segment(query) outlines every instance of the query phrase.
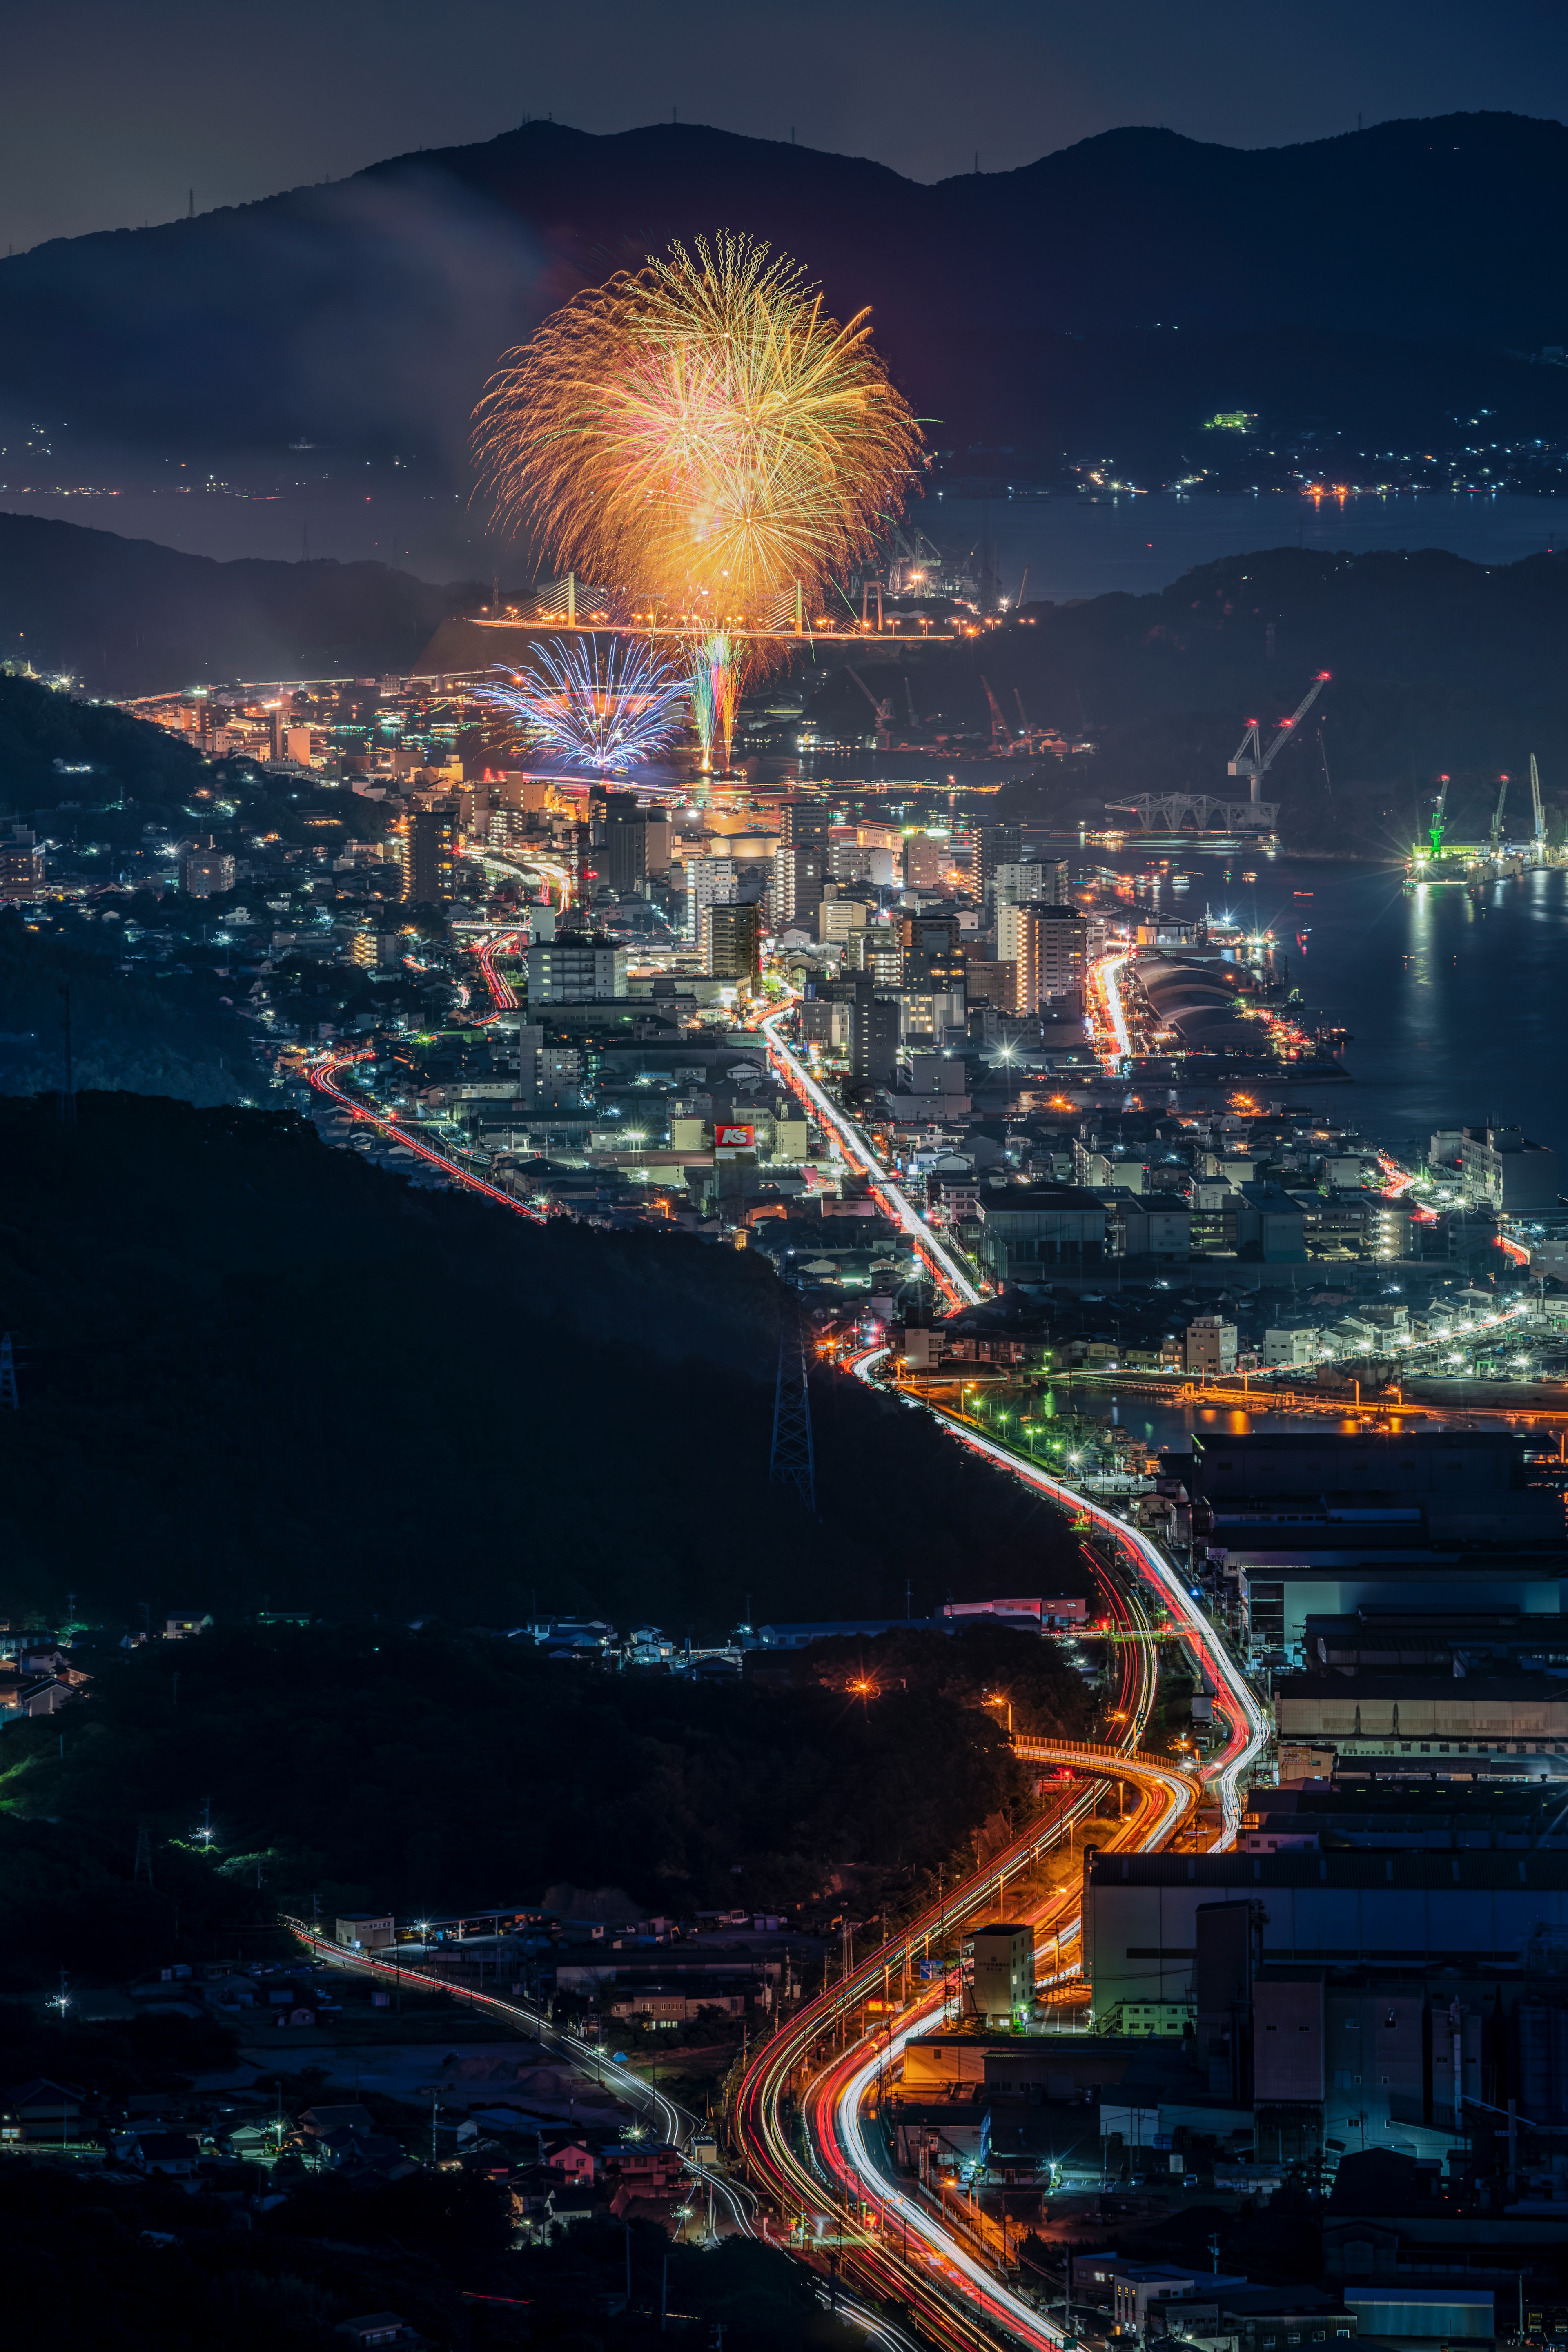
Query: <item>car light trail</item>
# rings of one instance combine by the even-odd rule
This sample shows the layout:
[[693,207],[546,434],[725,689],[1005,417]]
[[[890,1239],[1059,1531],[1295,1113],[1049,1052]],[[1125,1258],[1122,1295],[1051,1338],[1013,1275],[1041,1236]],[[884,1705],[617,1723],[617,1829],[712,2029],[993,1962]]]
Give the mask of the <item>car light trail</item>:
[[1123,1004],[1117,975],[1130,960],[1124,953],[1104,957],[1090,969],[1089,979],[1090,1007],[1097,1010],[1096,1028],[1108,1028],[1114,1042],[1114,1053],[1101,1053],[1109,1066],[1126,1059],[1131,1053]]
[[[867,2208],[870,2224],[850,2242],[839,2224],[838,2243],[847,2268],[868,2292],[895,2294],[912,2307],[919,2328],[950,2352],[984,2352],[999,2329],[1038,2348],[1060,2344],[1060,2331],[1028,2310],[932,2217],[876,2170],[857,2121],[860,2101],[891,2049],[896,2055],[911,2032],[947,2012],[946,1981],[909,2002],[884,2041],[880,2026],[816,2075],[802,2095],[809,2138],[803,2157],[784,2114],[784,2096],[808,2073],[820,2042],[885,1987],[893,1968],[908,1969],[916,1946],[937,1935],[939,1952],[986,1909],[1007,1903],[1007,1885],[1024,1864],[1087,1817],[1108,1779],[1131,1782],[1139,1799],[1133,1815],[1115,1824],[1108,1844],[1141,1850],[1160,1845],[1192,1817],[1201,1793],[1194,1778],[1164,1759],[1139,1755],[1135,1746],[1154,1703],[1158,1651],[1134,1585],[1129,1592],[1102,1575],[1109,1616],[1130,1638],[1117,1648],[1123,1735],[1120,1747],[1020,1738],[1013,1744],[1023,1761],[1056,1765],[1084,1777],[1054,1810],[939,1907],[934,1906],[776,2033],[747,2072],[731,2113],[731,2129],[754,2180],[784,2216],[818,2214],[828,2192]],[[1011,1908],[1055,1936],[1058,1952],[1079,1929],[1071,1885]],[[887,1351],[874,1349],[852,1367],[869,1378]],[[893,2231],[914,2242],[900,2252]]]
[[372,1056],[369,1048],[355,1053],[326,1054],[308,1067],[309,1082],[312,1088],[332,1098],[356,1118],[369,1122],[424,1160],[446,1173],[461,1185],[493,1201],[531,1222],[544,1223],[545,1213],[479,1178],[411,1133],[387,1114],[380,1113],[342,1091],[334,1081],[338,1071]]
[[[926,2206],[879,2172],[866,2140],[860,2108],[877,2076],[914,2031],[946,2012],[946,1988],[913,2003],[881,2043],[874,2034],[817,2074],[803,2095],[809,2142],[805,2161],[796,2152],[780,2113],[783,2093],[810,2063],[814,2044],[837,2019],[843,2021],[910,1942],[897,1939],[851,1979],[805,2011],[761,2053],[742,2085],[731,2122],[753,2173],[783,2210],[811,2211],[826,2184],[870,2217],[846,2264],[873,2291],[896,2292],[949,2352],[976,2351],[1000,2331],[1040,2352],[1061,2346],[1061,2329],[1015,2297]],[[1221,1848],[1234,1842],[1240,1814],[1239,1777],[1263,1747],[1267,1723],[1251,1690],[1153,1543],[1088,1497],[982,1436],[949,1413],[937,1415],[969,1447],[1112,1535],[1140,1589],[1152,1588],[1181,1639],[1226,1695],[1226,1745],[1205,1776],[1222,1805]],[[1071,1749],[1068,1743],[1020,1740],[1015,1747],[1026,1760],[1076,1762],[1077,1769],[1130,1780],[1139,1791],[1139,1810],[1110,1842],[1130,1850],[1155,1850],[1192,1814],[1199,1794],[1194,1778],[1162,1760],[1120,1751]],[[1156,1644],[1151,1638],[1124,1649],[1123,1697],[1130,1750],[1152,1705],[1157,1665]],[[1067,1917],[1072,1893],[1063,1888],[1037,1907],[1037,1924],[1054,1929],[1058,1948],[1082,1923]],[[1110,1615],[1126,1624],[1141,1616],[1135,1602],[1105,1580]],[[955,1898],[955,1929],[988,1899],[990,1884],[973,1902],[973,1882]],[[868,1350],[850,1367],[861,1380],[874,1380],[889,1351]],[[1088,1790],[1066,1811],[1081,1818],[1093,1796]],[[1014,1866],[1010,1861],[994,1882],[998,1902]]]
[[[701,2126],[698,2118],[631,2068],[605,2056],[602,2048],[550,2023],[543,2014],[521,2002],[457,1985],[434,1973],[364,1953],[350,1953],[303,1920],[285,1916],[280,1923],[319,1958],[330,1964],[390,1982],[435,1990],[495,2015],[565,2054],[576,2064],[588,2069],[620,2099],[649,2115],[669,2145],[681,2150]],[[748,2189],[685,2157],[689,2169],[714,2190],[745,2234],[752,2234],[756,2203]]]
[[493,961],[497,953],[516,949],[520,936],[517,931],[496,934],[485,940],[478,950],[478,961],[495,1009],[489,1018],[493,1020],[500,1012],[517,1010],[518,999],[515,991],[507,977],[495,970]]
[[[865,2144],[858,2113],[864,2095],[889,2058],[900,2055],[911,2032],[940,2021],[950,2006],[946,1979],[906,2006],[895,2029],[878,2028],[817,2074],[802,2099],[811,2135],[805,2158],[798,2154],[781,2108],[784,2093],[810,2063],[816,2043],[885,1984],[893,1965],[907,1965],[916,1945],[937,1932],[940,1946],[1005,1896],[1006,1882],[1032,1854],[1057,1842],[1088,1814],[1107,1778],[1129,1780],[1139,1794],[1135,1814],[1114,1825],[1109,1844],[1139,1850],[1163,1843],[1192,1813],[1199,1793],[1192,1779],[1163,1760],[1086,1743],[1028,1740],[1014,1743],[1029,1761],[1054,1762],[1091,1776],[1049,1815],[955,1893],[951,1906],[932,1907],[779,2032],[753,2063],[741,2087],[731,2121],[756,2182],[766,2187],[782,2213],[820,2214],[826,2189],[868,2208],[871,2224],[847,2246],[841,2222],[837,2240],[849,2271],[873,2292],[894,2293],[915,2307],[917,2324],[951,2349],[981,2347],[995,2326],[1036,2347],[1058,2346],[1061,2333],[1010,2294],[916,2198],[899,2190],[876,2167]],[[1014,1916],[1034,1916],[1060,1939],[1070,1933],[1071,1885],[1014,1909]],[[891,2233],[896,2227],[907,2242],[902,2252]]]
[[758,1024],[776,1067],[795,1094],[805,1102],[823,1125],[833,1132],[850,1162],[868,1176],[875,1195],[889,1217],[909,1235],[941,1288],[954,1307],[979,1303],[982,1294],[952,1255],[945,1249],[855,1126],[812,1076],[803,1058],[782,1037],[778,1029],[788,1007],[765,1015]]
[[1169,1562],[1148,1537],[1083,1495],[973,1430],[938,1406],[928,1406],[967,1446],[1068,1508],[1082,1513],[1113,1538],[1139,1578],[1152,1588],[1171,1617],[1179,1640],[1224,1695],[1229,1732],[1226,1746],[1205,1769],[1205,1778],[1220,1797],[1224,1827],[1215,1849],[1222,1852],[1233,1843],[1241,1820],[1240,1777],[1260,1754],[1268,1738],[1268,1721],[1254,1692]]

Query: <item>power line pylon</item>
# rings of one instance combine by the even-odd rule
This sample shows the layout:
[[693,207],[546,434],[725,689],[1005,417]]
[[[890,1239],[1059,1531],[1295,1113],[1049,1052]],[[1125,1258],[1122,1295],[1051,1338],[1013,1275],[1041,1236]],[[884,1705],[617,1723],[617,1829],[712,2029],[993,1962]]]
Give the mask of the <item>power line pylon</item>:
[[808,1517],[816,1517],[814,1455],[806,1351],[798,1294],[785,1294],[782,1307],[770,1473],[771,1482],[793,1487]]
[[60,1125],[75,1129],[77,1122],[77,1110],[74,1073],[71,1019],[71,992],[68,983],[62,985],[60,992],[63,1000],[63,1085],[58,1095],[58,1113]]

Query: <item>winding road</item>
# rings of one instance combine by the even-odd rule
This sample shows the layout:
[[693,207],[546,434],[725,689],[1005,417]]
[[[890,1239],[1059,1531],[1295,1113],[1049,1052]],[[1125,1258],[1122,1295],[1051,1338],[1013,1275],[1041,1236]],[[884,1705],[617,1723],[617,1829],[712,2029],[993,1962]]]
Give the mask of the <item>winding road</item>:
[[[1107,1839],[1108,1849],[1155,1851],[1192,1820],[1201,1795],[1194,1775],[1136,1749],[1158,1682],[1152,1609],[1156,1609],[1213,1687],[1226,1738],[1201,1777],[1221,1809],[1216,1850],[1233,1845],[1239,1825],[1244,1776],[1264,1749],[1268,1725],[1258,1698],[1175,1567],[1142,1530],[973,1427],[963,1415],[907,1397],[911,1409],[930,1412],[956,1440],[1111,1538],[1117,1573],[1096,1562],[1110,1612],[1125,1634],[1117,1717],[1127,1727],[1119,1749],[1026,1739],[1013,1743],[1023,1759],[1081,1775],[1073,1790],[1005,1853],[911,1924],[777,2031],[744,2074],[729,2116],[731,2143],[794,2248],[909,2315],[921,2336],[952,2352],[979,2352],[1000,2335],[1043,2351],[1062,2344],[1062,2329],[1013,2293],[995,2272],[994,2228],[972,2210],[950,2217],[926,2189],[896,2179],[868,2107],[910,2038],[954,2013],[950,1981],[916,1992],[910,1979],[917,1945],[929,1956],[933,1931],[943,1957],[949,1939],[1003,1905],[1006,1885],[1027,1865],[1089,1816],[1110,1779],[1131,1785],[1137,1805]],[[786,1006],[759,1022],[775,1067],[869,1181],[877,1199],[911,1241],[952,1306],[974,1303],[981,1293],[780,1030]],[[1062,1945],[1081,1935],[1079,1887],[1070,1881],[1011,1910],[1057,1943],[1058,1977]],[[878,1383],[890,1364],[890,1350],[872,1348],[849,1366],[858,1379]],[[1101,971],[1113,1043],[1121,1025],[1113,972]],[[878,1990],[888,2000],[896,1971],[901,1998],[891,2009],[868,2010]]]
[[[1041,1883],[1037,1867],[1089,1820],[1112,1783],[1132,1790],[1132,1811],[1105,1826],[1105,1850],[1155,1851],[1192,1822],[1205,1789],[1221,1806],[1216,1849],[1233,1844],[1240,1821],[1243,1777],[1263,1750],[1268,1727],[1259,1702],[1175,1567],[1142,1530],[977,1429],[962,1415],[906,1395],[910,1409],[929,1412],[956,1441],[1111,1538],[1111,1559],[1094,1562],[1117,1642],[1119,1745],[1016,1738],[1019,1759],[1062,1778],[1061,1791],[1019,1834],[786,2020],[781,2019],[745,2070],[731,2101],[727,2129],[745,2178],[701,2172],[735,2227],[786,2246],[826,2272],[835,2305],[876,2341],[909,2352],[911,2339],[889,2305],[942,2352],[992,2352],[998,2336],[1047,2352],[1063,2344],[1062,2329],[1012,2291],[997,2273],[995,2228],[971,2208],[952,2215],[930,2191],[893,2177],[880,2122],[868,2120],[880,2084],[911,2037],[956,2014],[963,1978],[952,1966],[954,1944],[989,1915],[1005,1911],[1056,1942],[1058,1979],[1079,1972],[1060,1953],[1081,1935],[1079,1885],[1073,1876]],[[775,1067],[868,1182],[954,1307],[978,1302],[982,1292],[780,1030],[787,1006],[757,1021]],[[1158,1688],[1158,1629],[1173,1632],[1213,1686],[1226,1739],[1201,1775],[1139,1749]],[[480,1993],[459,1993],[542,2037],[650,2114],[674,2145],[689,2143],[696,2121],[637,2075],[517,2002]],[[342,1090],[335,1079],[360,1054],[324,1054],[310,1066],[310,1083],[467,1185],[523,1216],[540,1213],[489,1185]],[[300,1922],[293,1931],[331,1962],[437,1983],[369,1958],[349,1957]],[[890,1350],[876,1347],[850,1363],[856,1378],[879,1384],[891,1364]],[[499,1011],[509,984],[489,965],[500,939],[479,952],[481,967]]]

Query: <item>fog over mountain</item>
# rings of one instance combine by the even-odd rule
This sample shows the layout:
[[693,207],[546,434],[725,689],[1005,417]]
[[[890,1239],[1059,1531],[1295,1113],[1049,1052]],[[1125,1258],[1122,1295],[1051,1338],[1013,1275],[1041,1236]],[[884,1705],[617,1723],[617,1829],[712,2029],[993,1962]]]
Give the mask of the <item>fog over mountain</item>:
[[1540,357],[1568,336],[1568,259],[1557,230],[1568,128],[1511,114],[1402,121],[1307,145],[1247,152],[1137,128],[1089,139],[1017,171],[920,184],[860,159],[682,125],[599,137],[538,121],[486,143],[396,157],[346,180],[164,226],[49,243],[0,264],[0,500],[91,462],[174,485],[221,460],[304,470],[353,460],[425,495],[466,496],[468,415],[496,355],[579,286],[668,243],[727,227],[765,236],[807,266],[840,315],[871,304],[878,339],[940,450],[1003,449],[1021,464],[1100,450],[1168,465],[1215,407],[1258,410],[1270,431],[1452,437],[1484,410],[1491,429],[1552,436],[1568,421],[1568,371]]

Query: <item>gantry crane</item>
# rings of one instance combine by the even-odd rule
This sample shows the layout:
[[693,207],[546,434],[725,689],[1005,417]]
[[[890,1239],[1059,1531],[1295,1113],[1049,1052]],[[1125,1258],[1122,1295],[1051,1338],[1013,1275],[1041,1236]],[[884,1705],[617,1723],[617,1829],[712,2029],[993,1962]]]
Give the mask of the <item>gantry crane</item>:
[[845,664],[847,673],[871,705],[875,715],[875,747],[879,751],[889,748],[892,705],[890,699],[879,700],[852,665]]
[[1246,777],[1249,783],[1249,798],[1254,804],[1261,801],[1260,785],[1264,775],[1331,676],[1326,671],[1318,674],[1292,716],[1279,722],[1279,730],[1266,751],[1261,748],[1260,724],[1256,719],[1247,722],[1247,730],[1226,772],[1233,777]]
[[1532,752],[1530,756],[1530,768],[1533,809],[1533,863],[1538,866],[1545,863],[1546,830],[1536,757]]

